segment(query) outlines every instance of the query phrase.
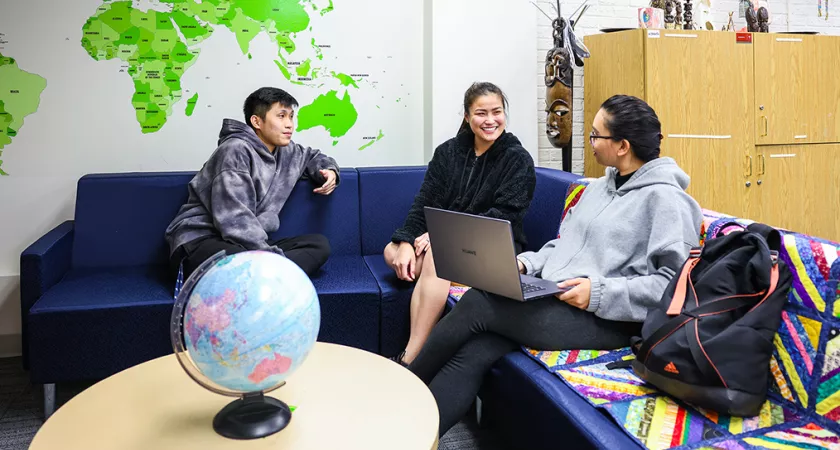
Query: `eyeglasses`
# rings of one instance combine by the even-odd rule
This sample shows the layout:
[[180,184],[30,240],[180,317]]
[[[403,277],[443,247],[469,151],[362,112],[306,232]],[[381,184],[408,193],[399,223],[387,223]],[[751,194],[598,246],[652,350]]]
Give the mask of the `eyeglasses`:
[[598,139],[614,139],[614,137],[612,136],[606,136],[596,135],[592,133],[590,133],[589,140],[590,140],[590,144],[594,146],[595,144],[595,140]]

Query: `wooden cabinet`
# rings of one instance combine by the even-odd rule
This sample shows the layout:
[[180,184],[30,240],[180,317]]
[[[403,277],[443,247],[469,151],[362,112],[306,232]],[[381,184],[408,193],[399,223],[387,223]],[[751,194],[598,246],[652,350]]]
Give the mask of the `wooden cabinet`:
[[[585,61],[584,103],[584,137],[589,136],[592,130],[592,123],[600,105],[611,96],[618,93],[645,98],[645,67],[643,34],[639,32],[623,32],[611,34],[585,36],[585,44],[590,50],[592,56]],[[604,168],[595,161],[589,140],[585,138],[584,172],[587,176],[598,177],[604,174]],[[592,52],[593,44],[595,48],[609,49],[609,51],[597,56]]]
[[[662,123],[663,140],[661,155],[673,157],[692,179],[687,191],[705,208],[829,239],[840,240],[840,144],[818,145],[824,143],[840,143],[840,76],[840,37],[753,33],[753,43],[737,42],[735,33],[725,32],[639,29],[584,37],[592,56],[586,62],[584,89],[584,133],[588,137],[594,117],[603,101],[615,94],[629,94],[642,98],[654,108]],[[589,139],[585,139],[584,174],[591,177],[603,176],[604,168],[594,160]]]
[[701,147],[687,140],[676,140],[668,144],[663,154],[674,158],[678,164],[692,178],[687,191],[701,206],[738,217],[750,217],[750,189],[755,182],[750,182],[749,166],[756,159],[746,152],[736,161],[733,156],[733,151],[724,140],[710,140]]
[[[753,77],[752,51],[749,47],[738,43],[727,33],[702,33],[691,31],[661,30],[660,38],[646,38],[645,59],[645,99],[657,113],[661,122],[664,137],[661,150],[662,156],[671,156],[692,178],[687,192],[700,203],[718,205],[721,211],[740,216],[747,213],[747,204],[741,199],[748,192],[744,182],[745,162],[754,146],[754,126],[751,111],[754,102],[751,81]],[[688,86],[698,95],[686,95]]]
[[840,144],[817,144],[813,145],[759,146],[754,161],[754,175],[750,177],[751,210],[748,218],[770,225],[840,242]]
[[756,143],[760,145],[779,144],[840,142],[840,56],[840,38],[832,36],[819,36],[755,33],[752,48],[754,55],[755,93]]

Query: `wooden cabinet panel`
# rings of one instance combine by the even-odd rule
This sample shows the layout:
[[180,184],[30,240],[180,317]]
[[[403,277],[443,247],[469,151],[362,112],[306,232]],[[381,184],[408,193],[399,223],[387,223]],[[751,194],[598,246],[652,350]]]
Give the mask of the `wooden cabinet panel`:
[[662,30],[659,38],[646,38],[646,87],[647,101],[654,109],[660,118],[665,138],[686,139],[696,146],[700,155],[711,139],[729,140],[727,146],[733,151],[733,159],[739,160],[750,152],[754,145],[753,118],[751,111],[753,103],[753,52],[750,46],[737,43],[733,33],[691,31]]
[[840,70],[840,39],[832,36],[813,36],[754,33],[755,99],[754,108],[756,143],[760,145],[840,142],[840,85],[837,81]]
[[592,130],[592,122],[602,103],[613,95],[620,94],[632,95],[644,99],[645,95],[644,51],[643,30],[634,30],[615,33],[585,36],[583,41],[592,54],[585,62],[584,105],[584,175],[591,177],[602,177],[606,168],[595,161],[588,137]]
[[755,159],[745,154],[739,158],[733,155],[728,142],[723,140],[710,140],[701,147],[687,140],[672,140],[662,147],[691,178],[687,192],[704,208],[739,217],[749,217],[750,208],[748,203],[750,199],[749,193],[753,189],[755,182],[749,182],[749,171],[751,162],[755,171]]
[[763,146],[757,147],[754,182],[751,192],[751,214],[747,217],[775,227],[779,227],[810,235],[840,242],[840,168],[840,144],[820,144],[815,145]]
[[741,217],[748,212],[747,168],[749,156],[754,147],[753,119],[750,111],[754,102],[752,84],[753,77],[752,48],[736,43],[734,34],[693,31],[662,30],[659,38],[647,38],[646,43],[646,86],[647,100],[660,117],[664,137],[661,155],[673,157],[692,179],[688,192],[705,208]]

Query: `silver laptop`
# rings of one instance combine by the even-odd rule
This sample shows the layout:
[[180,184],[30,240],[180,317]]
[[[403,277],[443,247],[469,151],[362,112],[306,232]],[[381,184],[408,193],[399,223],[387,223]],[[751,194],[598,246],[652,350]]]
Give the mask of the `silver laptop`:
[[511,226],[509,221],[467,214],[429,207],[424,208],[437,277],[506,297],[514,300],[523,301],[544,297],[569,290],[569,288],[559,289],[556,282],[519,274]]

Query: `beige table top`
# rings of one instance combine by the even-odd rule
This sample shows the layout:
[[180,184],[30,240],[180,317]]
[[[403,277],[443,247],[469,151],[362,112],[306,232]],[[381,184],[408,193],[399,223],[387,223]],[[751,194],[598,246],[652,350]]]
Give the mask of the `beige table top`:
[[73,398],[54,413],[35,436],[30,449],[138,450],[157,449],[276,449],[293,450],[370,449],[433,450],[437,448],[439,416],[435,400],[425,385],[406,369],[380,356],[353,348],[319,342],[299,369],[289,377],[285,386],[268,394],[296,407],[289,425],[283,430],[265,438],[247,441],[232,440],[218,435],[212,428],[212,421],[216,413],[235,398],[213,394],[192,381],[180,366],[173,354],[122,371],[94,385]]

